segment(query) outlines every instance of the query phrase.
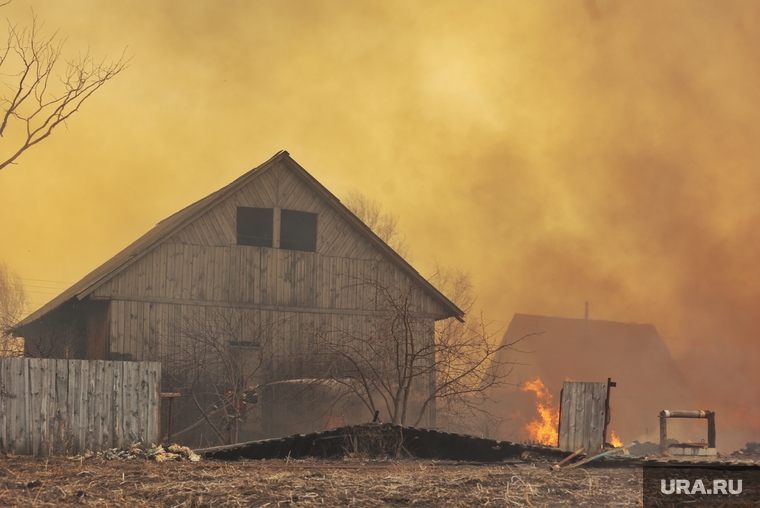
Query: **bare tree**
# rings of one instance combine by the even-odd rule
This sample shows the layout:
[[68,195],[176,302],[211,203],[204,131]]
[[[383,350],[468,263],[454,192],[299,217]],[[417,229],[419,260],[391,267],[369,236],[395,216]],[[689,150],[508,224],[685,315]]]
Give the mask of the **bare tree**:
[[[437,422],[438,426],[447,430],[491,437],[503,423],[503,418],[491,412],[488,407],[490,388],[508,383],[506,379],[516,361],[509,360],[509,365],[501,364],[493,358],[488,373],[479,372],[486,385],[479,385],[480,390],[438,397],[436,411]],[[468,319],[466,323],[452,318],[436,322],[436,341],[442,344],[458,343],[478,337],[487,337],[488,346],[483,345],[484,350],[489,351],[493,348],[492,344],[497,332],[487,332],[488,327],[481,314],[477,315],[475,311],[476,298],[470,273],[458,267],[446,266],[435,263],[433,276],[429,279],[435,286],[460,308],[465,310]],[[445,375],[439,375],[438,383],[445,383]],[[514,357],[522,351],[512,350]],[[492,367],[497,372],[491,372]]]
[[359,400],[374,415],[378,410],[383,418],[395,423],[419,426],[441,401],[473,409],[483,404],[490,389],[505,383],[511,370],[512,360],[499,361],[501,351],[513,348],[517,342],[494,346],[487,324],[480,320],[463,326],[447,325],[436,334],[432,321],[420,311],[420,290],[409,280],[403,286],[366,278],[357,281],[364,289],[376,293],[381,311],[363,326],[356,326],[351,329],[321,329],[314,331],[317,338],[314,355],[325,367],[326,377],[346,388],[346,393]]
[[433,266],[433,275],[427,279],[432,284],[448,298],[461,309],[470,309],[474,306],[476,299],[471,274],[467,271],[455,266],[444,266],[437,262]]
[[357,191],[351,191],[342,203],[361,220],[381,239],[403,257],[409,256],[409,247],[403,234],[400,230],[398,224],[398,216],[389,212],[384,212],[380,203]]
[[10,329],[18,323],[24,314],[27,304],[27,299],[21,279],[18,275],[9,269],[5,264],[0,262],[0,356],[22,356],[24,351],[23,340],[17,338],[10,335]]
[[21,28],[9,21],[5,46],[0,48],[0,70],[3,88],[0,97],[0,135],[5,141],[0,159],[0,170],[15,162],[22,153],[50,136],[55,128],[69,119],[93,93],[124,70],[129,62],[124,56],[113,62],[96,60],[88,53],[61,63],[64,40],[59,39],[56,32],[48,36],[41,34],[42,26],[33,14],[31,27]]
[[254,409],[258,401],[257,387],[265,367],[265,350],[272,335],[272,324],[262,323],[258,311],[238,308],[196,307],[187,313],[179,312],[169,327],[170,333],[157,346],[164,374],[163,389],[167,391],[180,391],[193,410],[185,412],[198,418],[174,435],[178,437],[205,422],[223,444],[238,442],[241,423],[253,420],[258,421],[259,415]]

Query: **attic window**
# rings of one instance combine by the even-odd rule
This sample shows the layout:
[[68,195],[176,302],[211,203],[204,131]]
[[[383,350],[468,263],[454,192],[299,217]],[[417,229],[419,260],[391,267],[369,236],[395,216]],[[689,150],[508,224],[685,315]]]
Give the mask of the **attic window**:
[[237,207],[237,244],[242,245],[268,247],[273,247],[273,209],[269,208],[259,208]]
[[284,249],[295,250],[310,252],[316,252],[317,226],[317,214],[313,213],[282,209],[281,214],[280,243],[280,248]]

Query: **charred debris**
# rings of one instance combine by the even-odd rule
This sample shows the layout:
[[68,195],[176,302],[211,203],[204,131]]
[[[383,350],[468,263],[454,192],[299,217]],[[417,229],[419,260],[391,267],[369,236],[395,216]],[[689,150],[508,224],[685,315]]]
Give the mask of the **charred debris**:
[[540,457],[550,460],[559,460],[570,454],[555,447],[510,442],[389,423],[367,423],[346,426],[324,431],[195,450],[197,454],[206,459],[231,460],[246,459],[276,459],[312,457],[332,458],[354,454],[375,457],[413,458],[481,462],[496,462],[515,458]]
[[571,453],[552,446],[516,443],[387,423],[367,423],[342,427],[324,431],[195,450],[204,459],[233,461],[238,460],[302,459],[307,457],[332,458],[351,456],[405,459],[423,459],[446,460],[481,463],[506,462],[531,462],[549,464],[550,469],[556,471],[578,467],[630,467],[653,466],[661,467],[691,465],[698,467],[747,468],[760,469],[760,443],[747,443],[746,449],[727,456],[715,457],[679,457],[669,454],[658,454],[659,445],[655,443],[633,443],[624,447],[607,449],[595,454],[586,454],[582,448]]

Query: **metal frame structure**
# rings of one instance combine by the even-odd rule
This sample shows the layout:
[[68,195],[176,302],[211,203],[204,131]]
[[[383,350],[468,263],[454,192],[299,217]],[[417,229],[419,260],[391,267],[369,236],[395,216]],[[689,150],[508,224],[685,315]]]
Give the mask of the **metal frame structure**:
[[709,449],[716,449],[715,413],[708,410],[662,410],[659,415],[660,421],[660,449],[661,453],[667,453],[667,418],[702,418],[707,419],[708,429],[708,443],[707,445]]

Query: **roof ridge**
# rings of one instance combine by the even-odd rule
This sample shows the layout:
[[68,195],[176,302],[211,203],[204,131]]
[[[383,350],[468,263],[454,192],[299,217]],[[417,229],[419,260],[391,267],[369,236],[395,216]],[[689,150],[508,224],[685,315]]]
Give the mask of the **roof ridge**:
[[519,316],[555,320],[561,320],[582,321],[600,323],[610,323],[631,326],[655,326],[651,323],[627,322],[605,319],[577,318],[573,317],[551,316],[538,314],[518,313],[514,313],[513,318]]

